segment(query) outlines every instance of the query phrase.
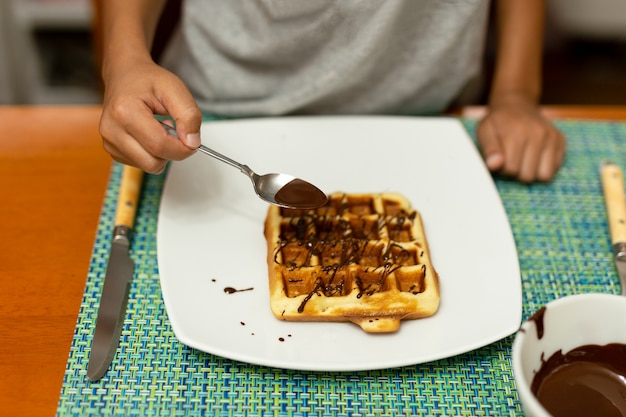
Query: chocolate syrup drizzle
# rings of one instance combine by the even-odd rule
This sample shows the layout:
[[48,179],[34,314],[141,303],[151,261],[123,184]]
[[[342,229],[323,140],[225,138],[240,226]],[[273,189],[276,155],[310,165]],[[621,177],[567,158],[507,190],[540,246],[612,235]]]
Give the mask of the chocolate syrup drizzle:
[[[278,247],[274,255],[274,262],[279,264],[278,255],[283,254],[283,264],[291,271],[310,265],[311,258],[315,256],[325,260],[326,264],[321,266],[322,275],[315,280],[314,287],[306,296],[298,308],[298,312],[303,312],[306,304],[315,295],[333,296],[342,295],[351,290],[347,285],[345,276],[338,273],[353,264],[366,265],[362,273],[353,278],[359,290],[357,297],[369,296],[386,290],[387,277],[403,265],[414,264],[415,255],[391,240],[394,233],[405,230],[405,222],[415,220],[416,211],[407,212],[402,209],[393,215],[386,215],[373,221],[368,217],[371,213],[360,215],[355,214],[349,219],[341,217],[342,213],[349,209],[349,204],[343,202],[338,206],[331,207],[332,201],[322,209],[304,212],[291,218],[289,227],[280,229]],[[291,258],[287,258],[285,248],[292,244],[305,249],[305,257],[300,250]],[[380,252],[383,242],[379,235],[386,227],[391,241],[384,252]],[[418,285],[413,285],[408,291],[414,294],[421,292]],[[368,259],[376,258],[375,266],[367,267]],[[426,265],[422,265],[422,270],[426,272]]]
[[225,293],[229,294],[233,294],[238,292],[249,291],[253,290],[253,287],[242,289],[236,289],[232,287],[225,287],[224,290]]

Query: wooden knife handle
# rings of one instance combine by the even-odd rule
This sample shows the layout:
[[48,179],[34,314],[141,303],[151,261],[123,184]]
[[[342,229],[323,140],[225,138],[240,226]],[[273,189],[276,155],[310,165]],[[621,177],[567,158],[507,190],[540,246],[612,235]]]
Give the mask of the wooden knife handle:
[[624,188],[624,181],[622,171],[619,166],[614,163],[603,163],[601,167],[601,177],[608,219],[612,245],[622,242],[626,242],[626,198]]
[[125,165],[123,168],[115,218],[115,226],[126,226],[132,229],[134,222],[144,173],[142,170],[131,166]]

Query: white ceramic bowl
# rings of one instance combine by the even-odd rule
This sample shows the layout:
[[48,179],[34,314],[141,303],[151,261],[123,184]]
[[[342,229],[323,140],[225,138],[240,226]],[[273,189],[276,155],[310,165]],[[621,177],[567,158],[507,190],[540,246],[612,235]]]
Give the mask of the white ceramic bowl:
[[547,303],[543,318],[544,332],[542,339],[538,338],[536,322],[531,318],[523,323],[515,338],[512,349],[512,363],[515,380],[521,403],[526,415],[534,417],[549,417],[550,415],[531,392],[531,384],[534,376],[541,366],[543,357],[545,361],[554,353],[560,350],[565,354],[574,348],[588,344],[604,345],[610,343],[626,343],[626,297],[616,295],[591,293],[568,296]]

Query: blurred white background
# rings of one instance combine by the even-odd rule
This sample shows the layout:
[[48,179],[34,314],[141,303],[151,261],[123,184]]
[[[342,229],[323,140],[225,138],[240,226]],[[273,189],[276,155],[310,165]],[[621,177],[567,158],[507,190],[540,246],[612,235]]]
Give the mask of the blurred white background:
[[93,12],[92,7],[92,0],[0,0],[0,104],[61,104],[96,103],[100,102],[98,71],[96,70],[91,37]]
[[[81,104],[100,103],[100,84],[92,38],[93,18],[93,0],[0,0],[0,104]],[[548,0],[548,17],[544,64],[544,104],[626,104],[626,0]],[[487,53],[486,78],[493,61],[493,54]],[[478,104],[483,103],[487,95],[485,91],[480,96]]]

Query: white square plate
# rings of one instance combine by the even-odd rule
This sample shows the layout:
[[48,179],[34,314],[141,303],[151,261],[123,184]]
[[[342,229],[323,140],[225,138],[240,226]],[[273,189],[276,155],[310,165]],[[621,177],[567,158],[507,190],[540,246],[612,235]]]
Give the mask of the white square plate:
[[[472,141],[458,120],[451,118],[334,116],[250,119],[204,123],[202,130],[203,144],[249,166],[258,173],[282,172],[308,180],[327,192],[401,192],[422,215],[434,266],[440,276],[441,302],[439,311],[430,318],[403,322],[398,333],[369,335],[352,323],[299,323],[279,321],[270,313],[265,241],[263,228],[267,205],[255,196],[250,180],[234,168],[201,154],[171,165],[164,187],[158,223],[158,263],[164,302],[175,334],[183,344],[220,356],[259,365],[305,370],[354,371],[412,365],[464,353],[510,335],[519,328],[522,314],[521,282],[516,247],[499,194]],[[227,287],[245,291],[227,293]]]

